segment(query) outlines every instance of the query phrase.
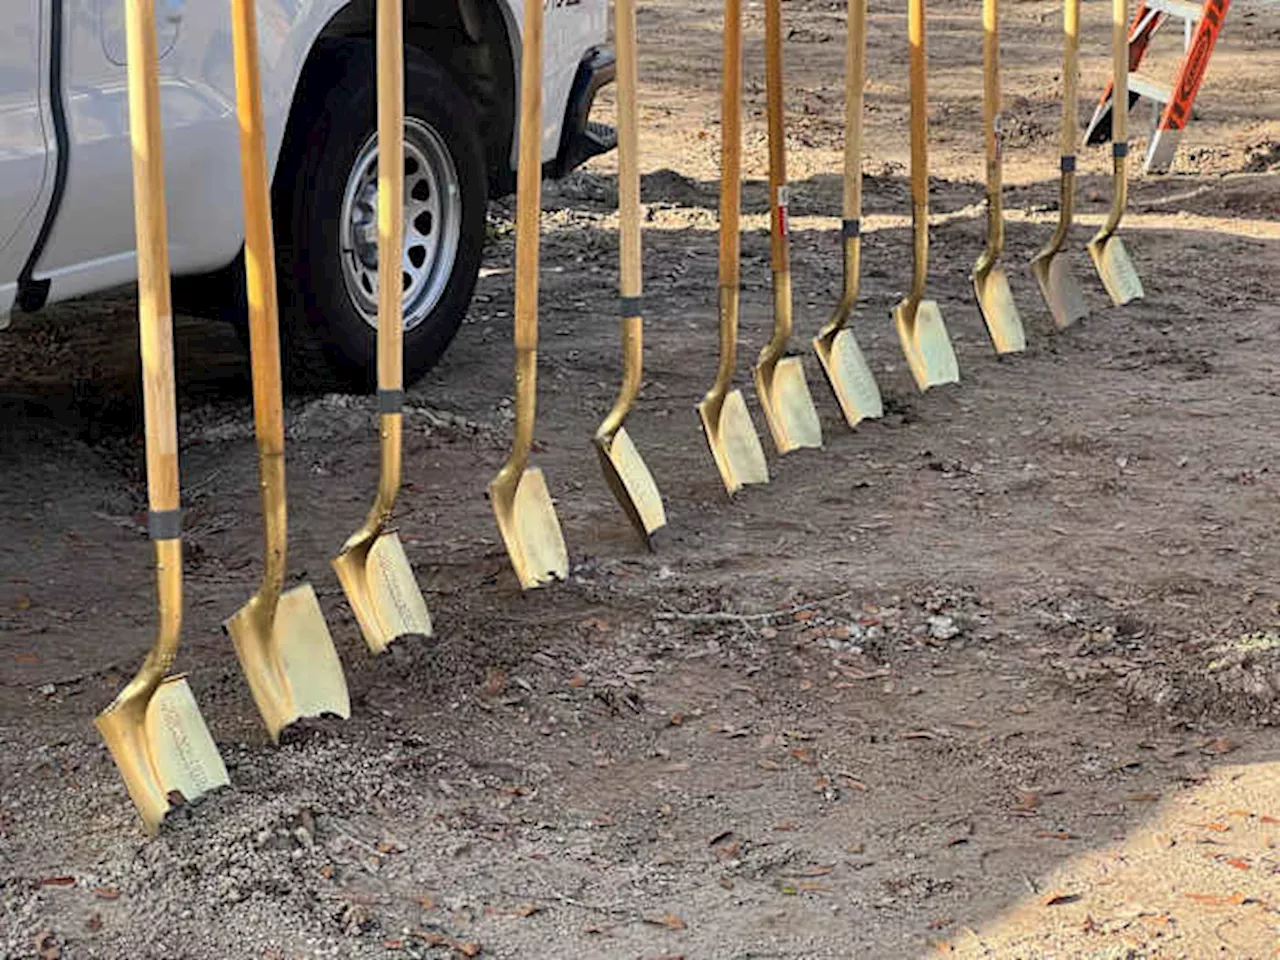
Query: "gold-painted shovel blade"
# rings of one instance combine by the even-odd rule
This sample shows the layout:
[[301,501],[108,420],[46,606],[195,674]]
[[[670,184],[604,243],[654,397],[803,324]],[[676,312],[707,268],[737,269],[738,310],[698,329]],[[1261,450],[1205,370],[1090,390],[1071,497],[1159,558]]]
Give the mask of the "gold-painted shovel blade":
[[651,546],[651,536],[666,524],[665,510],[661,496],[651,473],[624,427],[619,427],[612,437],[597,436],[596,448],[604,475],[612,493],[647,546]]
[[527,589],[537,587],[556,579],[564,580],[569,572],[567,550],[560,525],[542,471],[536,467],[524,471],[514,491],[496,481],[490,484],[490,497],[498,524],[512,564],[522,588]]
[[1088,250],[1104,286],[1116,306],[1121,306],[1133,300],[1144,298],[1143,285],[1120,237],[1113,234],[1102,238],[1096,238],[1088,244]]
[[757,365],[754,370],[757,393],[765,413],[767,423],[779,455],[801,448],[821,448],[822,440],[820,423],[807,383],[801,357],[784,357],[774,364],[771,371],[765,366]]
[[118,699],[99,715],[95,722],[149,831],[155,832],[174,803],[187,803],[229,783],[228,773],[183,675],[165,678],[145,704]]
[[350,716],[349,695],[342,666],[313,588],[307,583],[283,593],[275,605],[274,616],[256,596],[223,624],[230,636],[256,703],[273,740],[278,740],[281,730],[300,719],[330,714],[346,719]]
[[935,301],[923,300],[918,303],[913,319],[908,312],[909,302],[905,300],[895,309],[894,317],[900,343],[918,388],[923,392],[934,386],[958,382],[959,378],[958,364],[940,311]]
[[717,411],[704,400],[697,406],[707,441],[727,492],[731,497],[747,484],[762,484],[770,481],[763,448],[740,390],[731,390]]
[[319,717],[327,714],[346,719],[350,718],[350,701],[343,668],[313,587],[307,582],[284,593],[278,602],[275,632],[285,675],[291,687],[298,717]]
[[1066,329],[1088,314],[1082,291],[1070,268],[1067,257],[1060,253],[1051,253],[1035,257],[1031,264],[1031,270],[1037,282],[1045,303],[1056,326],[1060,329]]
[[1000,354],[1020,352],[1026,348],[1025,332],[1011,290],[1006,272],[1000,266],[994,266],[982,275],[975,274],[973,279],[974,291],[995,350]]
[[878,386],[852,331],[846,328],[838,330],[831,338],[820,336],[813,341],[813,345],[848,425],[854,428],[862,419],[875,419],[883,416],[883,402]]
[[431,619],[401,541],[395,532],[383,532],[370,542],[351,546],[333,560],[332,564],[371,651],[376,654],[383,652],[394,640],[409,636],[430,637],[433,633]]

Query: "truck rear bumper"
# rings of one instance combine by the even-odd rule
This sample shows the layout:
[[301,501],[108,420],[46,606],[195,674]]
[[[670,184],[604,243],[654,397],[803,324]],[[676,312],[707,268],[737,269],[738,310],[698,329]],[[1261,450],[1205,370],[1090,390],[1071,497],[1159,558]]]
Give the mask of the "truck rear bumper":
[[569,95],[558,154],[549,171],[552,177],[562,177],[593,157],[616,148],[617,138],[613,127],[589,119],[597,92],[604,86],[614,81],[616,74],[616,62],[612,47],[602,46],[590,49],[580,63]]

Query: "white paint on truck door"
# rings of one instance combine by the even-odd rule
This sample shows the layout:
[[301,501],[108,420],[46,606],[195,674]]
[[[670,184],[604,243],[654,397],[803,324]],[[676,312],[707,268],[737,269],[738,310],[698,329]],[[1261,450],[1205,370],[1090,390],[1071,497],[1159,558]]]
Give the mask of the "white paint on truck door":
[[52,181],[50,156],[52,135],[51,120],[45,108],[47,93],[49,0],[0,0],[0,132],[0,318],[7,317],[16,291],[16,281],[42,223]]
[[[604,43],[607,35],[607,0],[541,0],[544,8],[543,95],[541,150],[544,163],[554,160],[559,150],[562,126],[570,92],[582,57],[590,47]],[[522,22],[525,0],[509,0],[503,8],[509,34],[513,41],[513,57],[518,87],[523,46],[522,37]],[[513,142],[511,157],[513,170],[518,156],[518,143]]]
[[[124,0],[63,0],[67,9],[65,82],[71,158],[64,198],[49,241],[33,275],[52,281],[51,303],[132,280],[136,273],[126,68],[113,60],[115,43],[108,34],[114,21],[101,19],[105,5],[122,6]],[[234,258],[243,240],[229,1],[225,0],[156,0],[157,18],[176,17],[170,49],[160,62],[160,96],[164,141],[171,268],[178,275],[223,267]],[[274,159],[282,138],[297,78],[316,35],[346,0],[256,0],[269,156]]]
[[[108,60],[123,67],[127,62],[127,43],[125,21],[125,4],[120,0],[96,0],[103,48]],[[182,17],[183,0],[157,0],[155,6],[158,56],[163,58],[170,53],[177,39]]]

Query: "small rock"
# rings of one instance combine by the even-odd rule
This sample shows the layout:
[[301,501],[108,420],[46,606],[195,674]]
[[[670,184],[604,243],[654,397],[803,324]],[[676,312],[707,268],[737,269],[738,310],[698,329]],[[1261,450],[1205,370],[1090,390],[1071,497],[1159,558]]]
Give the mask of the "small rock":
[[952,617],[944,615],[933,615],[928,618],[929,635],[933,638],[939,640],[948,640],[958,635],[960,631]]

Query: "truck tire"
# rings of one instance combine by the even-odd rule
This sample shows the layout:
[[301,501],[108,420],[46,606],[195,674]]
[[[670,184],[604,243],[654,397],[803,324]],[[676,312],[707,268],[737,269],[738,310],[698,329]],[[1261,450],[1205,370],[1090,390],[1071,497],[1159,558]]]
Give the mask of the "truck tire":
[[[373,45],[364,39],[328,41],[317,49],[303,77],[288,126],[273,187],[281,314],[287,368],[291,382],[312,385],[335,378],[364,392],[376,389],[377,244],[376,237],[376,83]],[[488,180],[476,109],[451,77],[424,52],[405,46],[405,217],[404,374],[406,385],[415,382],[437,362],[457,332],[471,300],[480,266],[485,236]]]

